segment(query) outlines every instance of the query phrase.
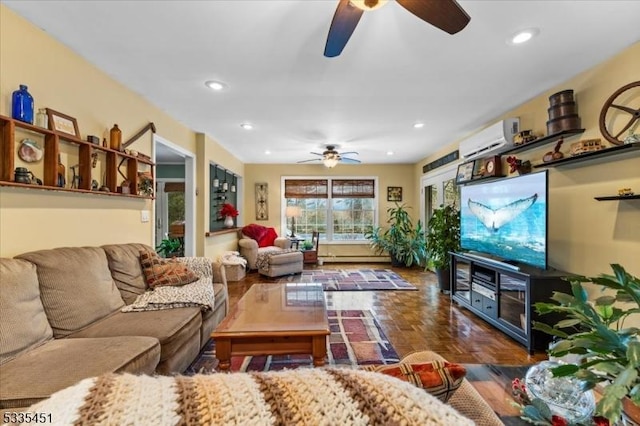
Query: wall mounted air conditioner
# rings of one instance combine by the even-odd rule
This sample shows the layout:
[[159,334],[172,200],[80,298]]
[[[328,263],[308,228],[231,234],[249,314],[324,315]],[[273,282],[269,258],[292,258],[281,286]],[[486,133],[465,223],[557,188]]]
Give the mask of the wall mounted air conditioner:
[[488,127],[460,142],[459,151],[462,158],[466,160],[489,155],[494,152],[508,149],[513,147],[513,138],[519,131],[519,118],[510,118],[498,122]]

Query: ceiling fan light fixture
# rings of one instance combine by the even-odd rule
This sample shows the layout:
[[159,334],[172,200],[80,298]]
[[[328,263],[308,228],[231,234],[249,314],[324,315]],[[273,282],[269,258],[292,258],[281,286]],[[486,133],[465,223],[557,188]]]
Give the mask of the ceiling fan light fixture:
[[359,9],[365,11],[370,11],[378,9],[384,6],[389,0],[350,0],[350,4]]
[[512,45],[519,45],[525,43],[529,41],[539,34],[540,30],[537,28],[527,28],[519,31],[513,35],[507,40],[507,44]]
[[210,80],[205,82],[205,86],[215,91],[221,91],[229,87],[228,86],[228,85],[222,82],[213,80]]
[[416,129],[424,128],[425,124],[421,122],[417,122],[412,126]]
[[243,123],[239,126],[246,130],[252,130],[254,126],[249,123]]
[[335,167],[338,163],[339,162],[338,158],[332,157],[328,158],[325,158],[322,160],[325,167],[330,168],[331,168]]

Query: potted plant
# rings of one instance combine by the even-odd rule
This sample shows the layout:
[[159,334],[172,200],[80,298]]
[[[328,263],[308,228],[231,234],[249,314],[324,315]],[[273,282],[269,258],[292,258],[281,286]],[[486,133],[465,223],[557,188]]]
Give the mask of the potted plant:
[[182,256],[182,241],[178,238],[164,238],[161,242],[156,248],[156,252],[160,255],[166,258],[178,256]]
[[442,206],[434,210],[428,222],[427,228],[426,245],[426,250],[428,258],[428,267],[434,270],[438,278],[439,287],[442,292],[448,292],[450,289],[450,252],[454,252],[460,250],[460,211],[453,205]]
[[[536,303],[535,307],[538,313],[543,314],[554,312],[563,314],[564,318],[553,326],[534,321],[534,328],[557,337],[556,341],[549,347],[549,355],[560,357],[570,354],[577,356],[578,362],[574,364],[567,363],[552,369],[554,376],[573,376],[583,381],[585,390],[593,388],[602,381],[606,383],[602,392],[602,397],[596,406],[596,414],[605,417],[613,424],[620,418],[625,403],[636,411],[640,409],[640,329],[624,323],[632,315],[640,315],[640,279],[627,273],[623,267],[612,263],[613,275],[602,275],[590,278],[582,277],[571,277],[572,294],[555,292],[552,297],[553,303]],[[614,290],[591,301],[587,297],[583,283],[591,283],[600,287],[602,291]]]
[[370,239],[370,245],[375,252],[379,254],[386,252],[390,255],[393,266],[405,266],[410,267],[414,265],[424,265],[426,257],[424,229],[420,220],[414,225],[404,203],[401,205],[395,202],[395,207],[388,208],[387,211],[389,218],[387,221],[389,227],[383,231],[382,227],[370,227],[365,234],[365,238]]

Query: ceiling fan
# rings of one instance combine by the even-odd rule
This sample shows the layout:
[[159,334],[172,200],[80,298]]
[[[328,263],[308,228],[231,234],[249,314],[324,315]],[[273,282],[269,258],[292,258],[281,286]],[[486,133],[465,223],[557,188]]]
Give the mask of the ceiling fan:
[[[389,0],[340,0],[333,18],[325,46],[324,57],[334,57],[340,55],[358,23],[364,11],[370,11],[382,7]],[[413,14],[424,21],[450,34],[454,34],[462,30],[470,22],[470,17],[458,4],[455,0],[396,0],[400,5]]]
[[334,149],[337,147],[334,145],[326,145],[326,150],[321,153],[311,152],[311,154],[319,156],[320,158],[309,159],[309,160],[298,161],[298,163],[302,163],[313,162],[317,161],[321,162],[328,168],[332,168],[336,166],[339,162],[344,163],[349,163],[354,164],[361,163],[361,161],[356,159],[352,158],[343,157],[343,155],[348,155],[353,154],[358,155],[358,152],[353,151],[340,153]]

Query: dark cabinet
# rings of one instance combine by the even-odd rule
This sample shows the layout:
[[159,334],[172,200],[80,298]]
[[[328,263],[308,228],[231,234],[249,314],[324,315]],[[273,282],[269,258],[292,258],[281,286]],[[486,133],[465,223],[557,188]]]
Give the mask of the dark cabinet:
[[554,270],[542,270],[524,265],[516,266],[462,253],[451,253],[451,299],[525,346],[530,353],[547,348],[552,337],[544,333],[532,329],[532,321],[538,321],[553,325],[559,320],[558,316],[548,315],[538,316],[533,305],[537,302],[548,302],[554,291],[570,292],[570,284],[565,278],[570,274]]

